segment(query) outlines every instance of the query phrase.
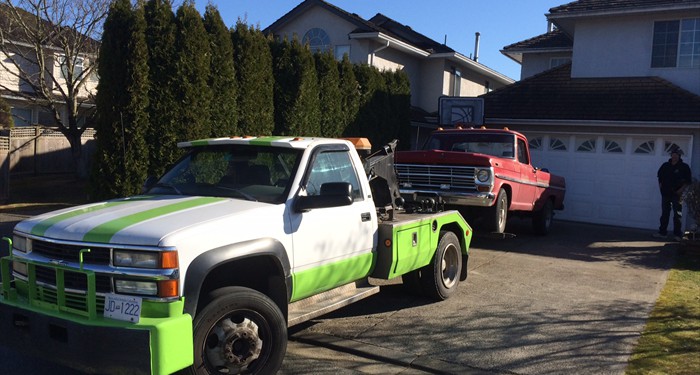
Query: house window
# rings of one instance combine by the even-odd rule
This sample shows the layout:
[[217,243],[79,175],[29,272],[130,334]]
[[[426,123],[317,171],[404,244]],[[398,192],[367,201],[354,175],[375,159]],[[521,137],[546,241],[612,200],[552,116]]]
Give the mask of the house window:
[[675,143],[671,142],[665,142],[665,147],[664,149],[666,154],[670,154],[670,151],[674,149],[681,149],[681,155],[683,154],[682,149],[682,148]]
[[651,140],[642,143],[638,145],[634,152],[636,154],[653,154],[655,149],[655,142]]
[[583,141],[577,146],[576,152],[596,152],[596,139],[587,139]]
[[533,138],[530,138],[529,141],[529,146],[530,150],[541,150],[542,148],[542,137],[537,137]]
[[46,126],[56,126],[56,121],[54,116],[53,113],[52,113],[48,111],[40,110],[38,114],[38,124]]
[[32,123],[32,110],[27,108],[20,108],[14,107],[16,108],[11,108],[11,113],[13,117],[14,125],[17,126],[30,126]]
[[[84,66],[84,59],[80,57],[77,57],[73,65],[74,74],[72,79],[75,80],[82,74]],[[61,70],[62,78],[68,81],[68,59],[64,56],[58,57],[58,62],[60,66]]]
[[700,67],[700,18],[690,19],[666,21],[659,21],[654,23],[654,30],[652,52],[652,61],[651,66],[655,68],[660,67],[673,67],[696,68]]
[[350,56],[350,45],[338,45],[336,46],[335,47],[335,56],[336,60],[341,61],[342,61],[344,55],[348,55],[348,59]]
[[302,40],[302,44],[308,44],[312,52],[322,52],[329,51],[331,47],[330,39],[327,33],[323,29],[319,28],[312,28],[306,32]]
[[623,153],[624,151],[622,147],[617,141],[613,140],[605,140],[604,147],[604,152],[609,153]]
[[461,71],[458,70],[454,68],[452,70],[450,86],[450,95],[455,96],[460,96],[461,92]]
[[565,58],[561,57],[563,58],[552,58],[550,61],[550,69],[562,65],[567,64],[571,62],[571,58]]
[[555,138],[551,138],[550,141],[549,149],[551,150],[558,151],[566,151],[567,149],[566,145],[561,139]]

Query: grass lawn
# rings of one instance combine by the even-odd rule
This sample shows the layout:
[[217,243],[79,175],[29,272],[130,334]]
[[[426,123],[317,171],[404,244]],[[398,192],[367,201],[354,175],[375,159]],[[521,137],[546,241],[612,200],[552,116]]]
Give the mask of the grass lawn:
[[629,362],[626,374],[700,374],[700,252],[685,251],[679,254],[677,262],[669,274],[668,279],[654,308],[636,348]]

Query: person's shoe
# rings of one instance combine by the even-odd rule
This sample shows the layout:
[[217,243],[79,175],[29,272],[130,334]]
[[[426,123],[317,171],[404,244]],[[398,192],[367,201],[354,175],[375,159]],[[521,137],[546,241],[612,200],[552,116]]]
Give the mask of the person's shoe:
[[675,242],[679,242],[683,239],[681,237],[676,235],[676,236],[673,237],[673,239]]
[[667,235],[666,234],[662,234],[657,232],[652,235],[653,238],[665,238],[663,239],[667,238]]

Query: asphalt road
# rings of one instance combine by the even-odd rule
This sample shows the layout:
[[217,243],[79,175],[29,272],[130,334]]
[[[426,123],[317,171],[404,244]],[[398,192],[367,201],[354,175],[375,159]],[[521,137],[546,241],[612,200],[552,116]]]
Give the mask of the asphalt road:
[[[405,293],[398,281],[385,282],[380,293],[343,309],[294,328],[290,332],[290,341],[281,374],[559,374],[623,374],[628,359],[664,282],[676,252],[676,244],[653,241],[648,231],[557,221],[550,236],[541,237],[531,234],[528,221],[510,221],[508,229],[514,234],[505,238],[477,235],[473,241],[469,264],[469,277],[452,298],[438,303]],[[42,361],[20,356],[5,348],[0,348],[0,374],[75,374],[71,370],[59,368]],[[9,225],[7,217],[0,214],[0,233],[6,235]]]

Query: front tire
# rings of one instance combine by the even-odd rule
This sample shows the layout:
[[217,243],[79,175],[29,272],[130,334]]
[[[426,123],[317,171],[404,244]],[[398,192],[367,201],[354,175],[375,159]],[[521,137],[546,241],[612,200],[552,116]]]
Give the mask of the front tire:
[[462,261],[462,253],[460,244],[458,238],[453,232],[445,231],[441,231],[438,245],[431,264],[422,269],[420,279],[422,283],[422,290],[427,296],[438,300],[444,300],[450,297],[455,292],[460,280]]
[[488,208],[490,210],[487,216],[488,223],[488,227],[491,232],[500,233],[504,233],[506,225],[508,209],[508,197],[505,189],[501,188],[497,196],[496,201],[492,207]]
[[241,287],[231,287],[223,294],[212,300],[194,319],[194,363],[189,370],[189,374],[204,375],[227,373],[232,374],[272,374],[278,371],[282,364],[287,345],[287,331],[286,320],[277,305],[265,295],[252,289]]

